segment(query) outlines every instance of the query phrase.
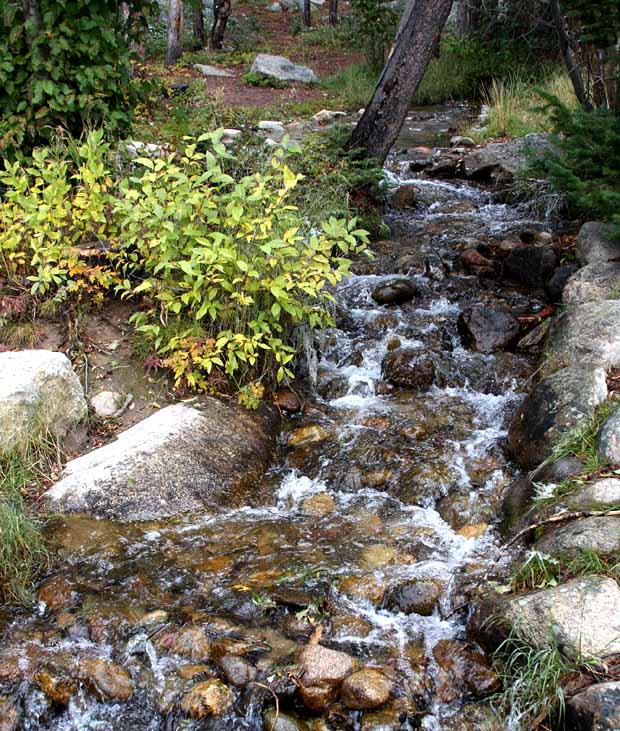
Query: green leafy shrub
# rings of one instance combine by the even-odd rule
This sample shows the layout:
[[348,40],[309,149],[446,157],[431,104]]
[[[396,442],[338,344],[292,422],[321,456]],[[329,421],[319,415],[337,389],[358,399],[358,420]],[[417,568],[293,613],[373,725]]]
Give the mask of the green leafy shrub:
[[564,194],[571,210],[575,215],[597,218],[620,225],[620,179],[618,175],[620,168],[620,119],[607,109],[597,109],[589,113],[580,108],[570,108],[560,102],[558,98],[548,94],[541,93],[546,103],[544,109],[551,117],[555,130],[554,140],[559,153],[547,155],[543,163],[543,169],[556,189]]
[[[85,295],[97,302],[102,302],[103,292],[120,281],[105,261],[106,245],[115,232],[109,216],[112,197],[112,181],[106,162],[109,145],[102,142],[103,132],[99,130],[91,133],[83,143],[72,145],[73,160],[63,154],[63,147],[34,149],[30,165],[6,161],[4,170],[0,170],[0,183],[5,187],[4,200],[0,205],[0,271],[5,279],[19,283],[25,277],[30,283],[32,294],[45,296],[52,295],[58,299],[80,299]],[[103,261],[91,261],[94,250]]]
[[[2,4],[0,30],[0,155],[28,154],[33,147],[47,140],[58,125],[78,135],[86,124],[104,124],[108,134],[117,134],[127,129],[137,97],[138,87],[130,72],[129,40],[133,31],[139,32],[141,28],[127,25],[120,14],[118,3],[111,0],[80,0],[59,3],[52,0],[38,0],[40,16],[36,22],[24,20],[23,4],[9,0]],[[143,17],[141,13],[150,7],[149,0],[131,0],[129,18]]]
[[216,133],[198,137],[198,144],[212,142],[213,151],[202,152],[196,144],[188,144],[179,155],[156,160],[141,158],[136,162],[145,169],[143,174],[123,181],[114,214],[122,233],[121,251],[127,276],[121,288],[125,296],[144,295],[149,307],[132,318],[138,330],[150,336],[165,365],[173,370],[177,384],[201,390],[210,389],[210,374],[222,372],[238,384],[249,379],[259,380],[274,373],[277,381],[293,374],[291,369],[296,353],[292,331],[297,327],[323,327],[332,323],[330,304],[334,299],[328,289],[347,275],[351,261],[345,256],[365,250],[367,235],[352,222],[333,218],[323,222],[320,231],[304,232],[302,215],[288,202],[301,177],[289,169],[283,149],[272,157],[269,170],[236,179],[222,170],[221,160],[228,156]]

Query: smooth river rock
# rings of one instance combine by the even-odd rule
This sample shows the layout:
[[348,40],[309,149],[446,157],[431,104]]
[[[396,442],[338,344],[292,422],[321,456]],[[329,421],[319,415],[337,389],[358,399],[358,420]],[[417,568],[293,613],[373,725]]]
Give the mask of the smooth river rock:
[[290,60],[281,56],[258,53],[251,67],[251,72],[283,81],[289,81],[303,83],[318,83],[319,79],[316,75],[310,68],[292,63]]
[[606,374],[603,368],[589,368],[573,367],[560,370],[541,380],[528,395],[518,410],[510,425],[508,439],[510,450],[519,464],[527,469],[533,469],[551,455],[553,449],[563,436],[589,420],[593,415],[597,406],[607,398]]
[[585,264],[589,264],[601,262],[605,263],[620,256],[620,242],[613,239],[614,228],[612,225],[594,221],[583,223],[576,240],[576,253],[578,260]]
[[45,350],[24,350],[26,351],[0,353],[0,448],[4,448],[33,434],[49,431],[61,439],[81,420],[87,415],[88,407],[79,378],[74,372],[70,361],[64,354]]
[[588,364],[607,369],[620,366],[620,300],[604,300],[595,302],[590,302],[567,309],[552,324],[549,333],[545,370],[549,372],[565,366],[577,364]]
[[567,720],[574,731],[620,731],[620,682],[607,682],[593,685],[569,699],[567,703]]
[[463,310],[458,319],[457,323],[459,332],[464,343],[470,349],[483,353],[490,353],[508,348],[515,342],[519,333],[519,324],[515,316],[508,309],[497,307],[492,307],[482,304],[476,304]]
[[340,693],[340,698],[345,707],[356,710],[362,710],[376,708],[386,703],[390,697],[393,683],[387,676],[375,668],[366,667],[348,676],[344,681]]
[[55,512],[86,512],[97,516],[127,521],[156,519],[189,511],[239,506],[251,503],[252,488],[269,464],[275,440],[275,431],[278,421],[274,411],[263,408],[257,415],[229,405],[213,398],[205,398],[197,407],[178,404],[165,408],[120,434],[115,441],[67,463],[58,481],[46,494],[50,509]]
[[300,695],[304,704],[313,711],[321,711],[334,700],[340,686],[346,677],[357,670],[358,664],[356,660],[345,653],[337,651],[315,644],[309,644],[302,651],[299,658]]

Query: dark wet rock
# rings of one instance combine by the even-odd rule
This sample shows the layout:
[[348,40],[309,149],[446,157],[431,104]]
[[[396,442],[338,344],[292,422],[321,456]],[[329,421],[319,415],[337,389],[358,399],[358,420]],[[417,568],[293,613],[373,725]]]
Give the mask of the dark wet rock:
[[606,419],[601,428],[598,437],[598,444],[597,446],[599,459],[602,465],[616,467],[620,467],[620,412],[615,412]]
[[576,306],[568,309],[555,319],[550,329],[545,370],[549,372],[565,366],[576,364],[588,364],[605,369],[620,366],[620,300],[605,300]]
[[179,404],[165,408],[120,434],[115,441],[67,463],[59,481],[46,493],[51,509],[56,512],[83,512],[124,521],[155,519],[184,512],[216,507],[245,505],[258,497],[253,495],[257,481],[269,464],[275,444],[275,433],[278,422],[277,411],[263,407],[257,415],[213,398],[205,398],[197,408]]
[[386,597],[385,606],[392,611],[398,611],[407,614],[417,614],[430,617],[445,587],[443,582],[437,580],[417,579],[405,583],[390,590]]
[[194,685],[182,699],[180,704],[182,712],[198,720],[213,716],[222,716],[231,708],[234,702],[234,692],[219,679],[211,679]]
[[382,305],[389,304],[402,304],[411,301],[418,292],[414,283],[408,279],[401,278],[391,280],[376,287],[372,293],[372,297],[377,303]]
[[492,307],[482,304],[477,304],[464,309],[458,319],[458,329],[464,344],[471,349],[484,353],[489,353],[500,350],[505,350],[514,344],[519,333],[519,323],[510,310],[499,307]]
[[563,293],[563,303],[568,306],[574,306],[592,302],[616,299],[620,297],[620,262],[595,262],[584,267],[572,275],[566,284]]
[[558,483],[563,482],[584,472],[585,468],[583,463],[574,456],[568,456],[542,465],[531,474],[531,479],[537,482]]
[[509,181],[522,174],[530,163],[531,156],[538,156],[553,147],[544,134],[530,134],[525,137],[505,142],[490,143],[483,148],[468,155],[465,160],[465,172],[467,176],[475,180],[486,182]]
[[468,628],[471,635],[480,640],[491,649],[498,647],[511,631],[518,632],[525,641],[536,647],[547,647],[551,642],[556,643],[568,658],[585,657],[603,658],[620,653],[620,589],[614,579],[593,575],[571,579],[558,586],[515,596],[486,595],[476,606]]
[[126,701],[132,696],[134,689],[130,674],[125,668],[115,663],[99,658],[83,658],[80,662],[79,674],[82,680],[98,695],[105,701]]
[[241,688],[254,680],[256,676],[256,670],[248,661],[241,657],[233,655],[225,655],[220,659],[218,663],[228,682],[232,685]]
[[329,649],[319,645],[307,645],[300,654],[299,665],[300,694],[303,702],[308,708],[314,711],[322,711],[327,705],[333,701],[343,680],[358,668],[357,661],[345,653]]
[[463,387],[468,386],[473,390],[488,394],[504,394],[510,388],[514,377],[525,380],[529,377],[531,370],[531,362],[523,356],[509,352],[496,353],[491,361],[488,355],[480,353],[470,353],[466,359],[462,358],[459,353],[454,354],[442,352],[435,360],[435,381],[440,388],[451,387]]
[[179,628],[172,628],[164,632],[159,633],[155,641],[156,646],[171,653],[181,655],[195,661],[204,661],[209,659],[211,655],[211,644],[200,628],[195,626],[186,626]]
[[601,368],[589,368],[574,367],[563,369],[541,380],[530,393],[520,407],[511,423],[508,438],[510,450],[518,463],[527,469],[533,469],[550,456],[555,446],[562,437],[580,425],[589,421],[593,415],[597,406],[607,398],[607,389],[605,371]]
[[434,161],[434,162],[427,172],[430,177],[441,178],[449,178],[457,176],[462,171],[462,161],[457,157],[444,156]]
[[298,717],[288,712],[280,711],[276,718],[276,714],[275,709],[267,709],[263,716],[263,725],[264,731],[308,731],[308,723],[302,720]]
[[551,324],[551,321],[548,317],[518,341],[517,346],[518,350],[533,352],[540,351],[543,347],[549,332]]
[[346,707],[355,710],[362,710],[376,708],[384,704],[389,700],[393,683],[387,676],[375,668],[365,667],[351,674],[344,680],[340,692],[340,699]]
[[301,411],[302,407],[302,403],[298,395],[292,391],[288,390],[281,390],[273,394],[273,402],[276,407],[282,410],[287,411],[290,413],[297,413]]
[[412,184],[403,184],[397,188],[392,197],[392,206],[396,209],[403,209],[414,208],[416,204],[416,186]]
[[549,246],[539,245],[525,245],[512,250],[505,259],[503,263],[503,273],[506,278],[532,289],[542,289],[557,266],[557,257],[554,251]]
[[389,382],[395,385],[416,390],[427,390],[433,383],[435,372],[435,366],[433,360],[423,351],[405,348],[387,352],[382,362],[382,369],[383,377]]
[[37,600],[44,603],[50,611],[55,612],[70,607],[72,604],[76,595],[72,582],[65,576],[60,575],[47,580],[42,584],[37,593]]
[[574,696],[568,700],[566,709],[567,713],[567,722],[574,731],[620,731],[620,682],[607,682],[592,685]]
[[584,264],[590,264],[602,262],[605,263],[620,257],[620,242],[614,239],[614,226],[594,221],[585,223],[581,228],[576,240],[576,254],[578,259]]
[[453,640],[441,640],[433,647],[433,654],[439,668],[437,690],[440,699],[444,702],[451,702],[463,694],[471,698],[483,697],[498,690],[500,684],[497,677],[490,667],[489,663],[484,654],[474,645]]
[[571,521],[549,531],[535,543],[536,549],[547,554],[561,554],[567,556],[574,555],[588,549],[600,554],[607,555],[613,554],[620,550],[620,517],[610,516],[593,517],[595,516]]

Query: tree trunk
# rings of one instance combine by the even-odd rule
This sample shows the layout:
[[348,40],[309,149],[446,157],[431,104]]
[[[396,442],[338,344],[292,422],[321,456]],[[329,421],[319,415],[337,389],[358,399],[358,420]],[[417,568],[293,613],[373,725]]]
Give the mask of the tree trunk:
[[222,49],[225,31],[227,22],[232,10],[231,4],[231,0],[215,0],[213,9],[214,15],[213,24],[211,34],[211,44],[212,48],[217,50]]
[[204,48],[206,45],[206,35],[204,21],[204,15],[202,3],[202,0],[196,0],[192,7],[192,19],[194,42],[194,49],[197,50]]
[[32,27],[26,29],[26,38],[29,49],[32,49],[34,40],[42,31],[42,25],[40,12],[38,2],[38,0],[23,0],[23,10],[25,23],[29,23]]
[[329,24],[333,26],[338,25],[338,0],[329,0]]
[[399,134],[415,94],[435,51],[438,40],[449,15],[453,0],[409,0],[401,21],[392,52],[383,70],[372,99],[354,130],[348,144],[348,149],[363,148],[369,156],[383,163]]
[[183,0],[169,0],[168,25],[167,46],[165,60],[165,65],[168,66],[172,65],[180,59],[183,49]]
[[311,0],[303,0],[303,23],[305,27],[311,27]]
[[559,0],[553,0],[551,2],[555,25],[559,40],[561,51],[567,71],[572,83],[576,97],[582,107],[587,111],[592,111],[592,105],[588,97],[580,68],[572,45],[570,32],[565,19],[562,13]]

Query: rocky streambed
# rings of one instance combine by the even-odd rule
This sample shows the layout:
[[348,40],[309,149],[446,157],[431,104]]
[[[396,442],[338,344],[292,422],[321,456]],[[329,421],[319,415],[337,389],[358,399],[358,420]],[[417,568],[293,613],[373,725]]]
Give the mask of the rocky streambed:
[[[354,275],[337,290],[337,326],[318,338],[311,396],[281,402],[288,414],[278,426],[271,411],[252,418],[213,402],[169,407],[103,448],[70,463],[52,492],[52,509],[64,511],[47,527],[61,557],[39,590],[36,611],[5,616],[0,651],[0,729],[65,731],[197,729],[263,731],[375,731],[506,728],[485,702],[500,686],[481,643],[493,644],[467,620],[482,613],[480,597],[488,580],[505,573],[511,553],[496,561],[503,539],[496,530],[507,497],[520,477],[524,496],[532,485],[509,456],[509,426],[531,385],[542,337],[536,329],[571,272],[564,272],[549,224],[497,200],[483,184],[439,177],[465,149],[420,164],[427,151],[401,151],[390,160],[389,174],[396,191],[386,218],[394,235],[376,246],[376,261],[356,263]],[[603,579],[608,596],[619,590],[612,579]]]

